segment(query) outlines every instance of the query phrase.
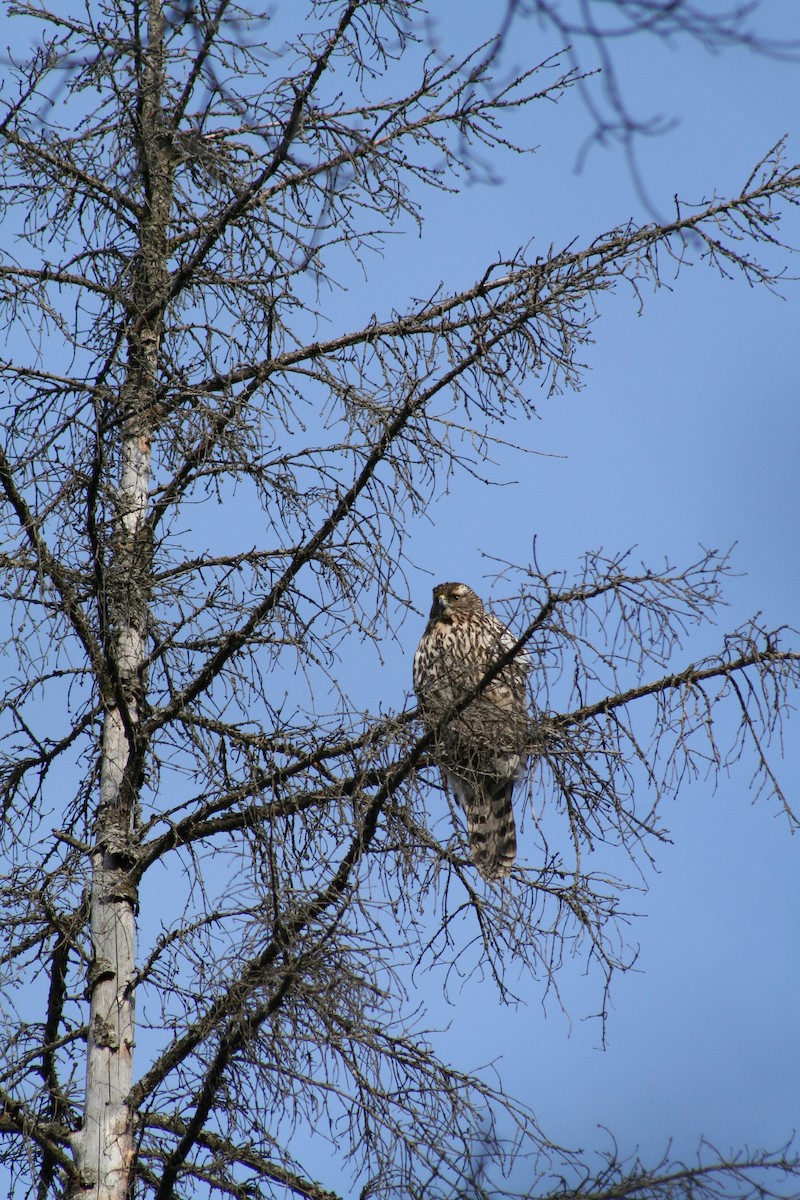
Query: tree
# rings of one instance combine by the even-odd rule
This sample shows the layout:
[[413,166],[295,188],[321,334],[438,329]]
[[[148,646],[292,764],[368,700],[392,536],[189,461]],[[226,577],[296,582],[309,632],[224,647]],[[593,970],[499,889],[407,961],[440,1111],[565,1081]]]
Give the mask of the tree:
[[[773,285],[784,266],[770,264],[781,206],[800,196],[800,168],[772,149],[736,196],[677,206],[670,222],[619,226],[586,245],[531,258],[521,249],[486,265],[481,277],[320,336],[319,326],[352,262],[371,272],[371,252],[399,219],[420,220],[425,187],[447,189],[478,155],[510,148],[505,114],[562,97],[581,73],[553,58],[507,80],[498,59],[518,6],[510,4],[497,38],[455,62],[423,47],[419,6],[399,0],[315,4],[291,35],[223,0],[215,8],[135,1],[93,5],[78,17],[18,6],[45,29],[35,54],[13,66],[19,92],[4,99],[3,205],[17,237],[0,266],[8,346],[0,483],[3,492],[5,649],[15,662],[3,694],[4,905],[2,1131],[14,1195],[118,1198],[138,1195],[331,1196],[293,1148],[297,1128],[327,1130],[357,1175],[362,1195],[452,1195],[488,1187],[478,1144],[509,1161],[513,1150],[550,1155],[590,1194],[635,1181],[646,1194],[669,1194],[682,1183],[706,1190],[799,1169],[790,1150],[689,1167],[610,1163],[595,1177],[550,1145],[533,1115],[486,1080],[443,1063],[406,997],[407,972],[436,963],[448,972],[483,970],[506,997],[510,960],[556,985],[565,944],[601,962],[606,981],[629,961],[618,919],[625,882],[591,866],[591,847],[606,842],[634,861],[652,853],[660,835],[658,800],[702,761],[747,763],[795,822],[768,751],[798,679],[800,652],[756,621],[726,635],[717,655],[675,665],[682,633],[717,607],[727,561],[709,552],[687,568],[647,569],[625,556],[590,554],[575,576],[529,563],[503,569],[507,616],[537,664],[530,784],[553,796],[570,852],[541,844],[537,868],[519,868],[503,889],[479,884],[460,828],[433,828],[431,742],[397,686],[381,711],[362,711],[350,696],[356,642],[379,649],[408,605],[406,522],[499,439],[503,420],[532,415],[536,391],[575,384],[598,296],[609,288],[658,280],[662,262],[697,257],[752,284]],[[729,751],[718,742],[717,711],[729,701],[739,710],[739,733]],[[262,514],[258,545],[230,519],[245,506]]]

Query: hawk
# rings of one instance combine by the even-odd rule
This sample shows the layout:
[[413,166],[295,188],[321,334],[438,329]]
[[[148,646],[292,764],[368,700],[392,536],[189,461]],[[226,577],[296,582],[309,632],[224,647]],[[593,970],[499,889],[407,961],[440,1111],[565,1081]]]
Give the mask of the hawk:
[[472,858],[481,876],[488,881],[500,880],[510,872],[516,853],[516,834],[511,800],[514,786],[527,765],[528,712],[525,681],[532,664],[526,652],[520,650],[484,687],[480,687],[489,669],[515,645],[516,638],[500,620],[486,611],[478,595],[464,583],[448,582],[435,585],[430,617],[414,657],[413,682],[425,728],[437,731],[432,753],[449,788],[465,811]]

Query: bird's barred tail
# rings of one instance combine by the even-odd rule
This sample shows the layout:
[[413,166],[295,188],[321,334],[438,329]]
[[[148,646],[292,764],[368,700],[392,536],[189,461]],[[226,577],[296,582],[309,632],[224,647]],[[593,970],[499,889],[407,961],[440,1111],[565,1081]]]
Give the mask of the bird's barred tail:
[[465,806],[470,846],[474,863],[482,877],[490,883],[508,876],[514,863],[516,854],[516,833],[512,805],[513,781],[503,785],[494,791],[475,788]]

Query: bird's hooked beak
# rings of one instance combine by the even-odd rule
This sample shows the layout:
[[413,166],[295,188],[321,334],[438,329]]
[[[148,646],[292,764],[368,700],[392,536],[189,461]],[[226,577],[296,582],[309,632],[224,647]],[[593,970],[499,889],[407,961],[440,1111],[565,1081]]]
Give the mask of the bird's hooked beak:
[[431,619],[440,619],[445,616],[450,606],[446,597],[442,593],[435,595],[430,614]]

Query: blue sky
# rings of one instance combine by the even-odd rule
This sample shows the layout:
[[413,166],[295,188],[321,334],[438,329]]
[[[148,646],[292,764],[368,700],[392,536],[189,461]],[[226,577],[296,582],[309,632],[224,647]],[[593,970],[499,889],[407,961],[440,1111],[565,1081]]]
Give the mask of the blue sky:
[[[796,623],[800,576],[797,460],[800,449],[798,285],[786,284],[783,300],[695,265],[655,294],[646,295],[642,316],[625,293],[602,299],[582,392],[540,400],[541,422],[528,429],[529,446],[550,455],[508,465],[518,486],[494,491],[463,482],[437,504],[430,526],[419,529],[416,557],[436,578],[465,578],[481,591],[484,548],[524,562],[533,528],[546,566],[570,568],[584,549],[637,547],[643,559],[689,562],[697,547],[737,547],[718,635],[760,609],[768,623]],[[588,1148],[609,1144],[600,1126],[613,1130],[623,1154],[638,1147],[652,1159],[671,1143],[676,1155],[692,1155],[703,1134],[723,1152],[744,1144],[777,1147],[800,1127],[800,843],[770,802],[752,803],[745,765],[713,788],[710,781],[685,788],[664,815],[673,843],[661,850],[631,934],[641,947],[636,971],[615,979],[603,1050],[596,1021],[582,1019],[597,1010],[597,986],[575,974],[564,987],[571,1023],[550,1004],[544,1013],[534,984],[525,1009],[499,1012],[486,985],[472,987],[450,1013],[452,1057],[495,1060],[509,1091],[529,1100],[552,1138]],[[738,190],[761,155],[787,132],[790,158],[800,157],[798,66],[734,51],[714,56],[686,44],[671,48],[640,41],[621,48],[622,77],[635,114],[676,116],[675,129],[638,147],[643,178],[655,209],[668,215],[674,193],[689,201]],[[465,263],[534,238],[542,248],[592,236],[629,218],[649,219],[619,150],[594,149],[579,175],[573,167],[587,122],[576,95],[544,112],[536,156],[504,164],[500,188],[471,188],[454,201],[437,201],[422,244],[441,253],[427,268],[454,286]],[[775,2],[763,8],[770,29],[798,36],[800,13]],[[795,719],[782,778],[790,796],[798,798],[800,770]],[[514,42],[513,61],[530,62],[537,33]],[[800,221],[795,211],[783,226],[786,240],[799,244]]]

